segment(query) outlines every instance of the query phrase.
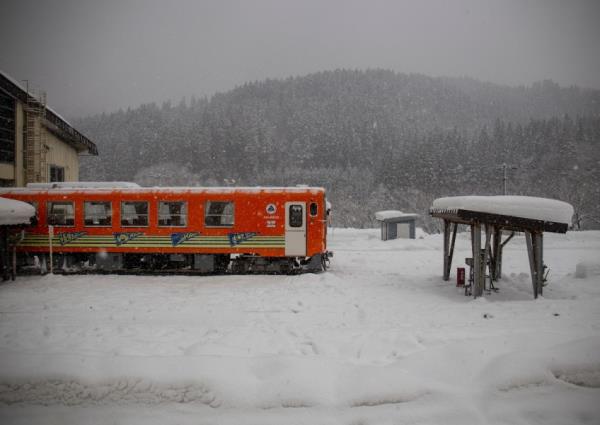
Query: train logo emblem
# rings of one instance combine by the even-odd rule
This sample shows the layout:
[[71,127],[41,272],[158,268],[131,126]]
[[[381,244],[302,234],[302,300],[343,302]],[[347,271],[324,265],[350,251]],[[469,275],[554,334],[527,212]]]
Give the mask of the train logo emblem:
[[271,203],[267,205],[266,210],[267,214],[272,215],[276,213],[277,209],[276,205],[272,203]]
[[193,238],[200,235],[199,234],[198,232],[178,232],[180,233],[175,233],[171,234],[171,242],[174,247]]
[[228,235],[229,241],[231,246],[235,246],[240,244],[248,240],[257,235],[257,233],[255,232],[245,232],[243,233],[229,233]]
[[116,246],[120,246],[144,234],[141,232],[128,232],[126,233],[114,233],[115,240]]
[[85,232],[65,232],[63,233],[59,233],[58,236],[60,245],[64,245],[74,241],[82,237],[87,233]]

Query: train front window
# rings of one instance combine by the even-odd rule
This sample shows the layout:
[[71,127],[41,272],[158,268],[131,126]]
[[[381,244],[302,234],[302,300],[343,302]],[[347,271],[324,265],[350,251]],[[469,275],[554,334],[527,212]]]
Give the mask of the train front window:
[[234,223],[234,202],[214,201],[209,201],[206,203],[205,214],[205,225],[209,227],[231,227]]
[[125,201],[121,203],[121,225],[125,227],[131,227],[148,226],[148,202],[142,201]]
[[290,205],[289,208],[289,226],[292,227],[302,227],[303,225],[303,207],[300,205]]
[[112,226],[112,210],[110,202],[106,202],[86,201],[84,204],[84,222],[86,226]]
[[63,226],[74,226],[74,206],[73,202],[48,202],[48,212],[47,219],[48,225]]
[[158,222],[159,226],[187,226],[187,202],[159,202],[159,211]]

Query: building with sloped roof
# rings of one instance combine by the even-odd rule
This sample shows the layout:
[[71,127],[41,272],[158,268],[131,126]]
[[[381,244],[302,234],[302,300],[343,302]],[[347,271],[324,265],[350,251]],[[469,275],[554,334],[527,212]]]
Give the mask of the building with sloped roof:
[[79,181],[79,156],[83,154],[97,155],[98,151],[95,144],[79,132],[66,120],[46,104],[46,97],[44,92],[34,93],[0,70],[0,186],[24,186],[28,183],[39,183],[59,181]]

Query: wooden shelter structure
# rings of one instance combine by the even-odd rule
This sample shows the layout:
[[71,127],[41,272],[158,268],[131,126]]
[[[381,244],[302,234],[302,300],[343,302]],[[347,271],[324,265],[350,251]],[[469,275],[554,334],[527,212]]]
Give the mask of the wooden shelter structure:
[[[444,224],[443,279],[449,280],[458,225],[468,225],[471,229],[472,262],[473,282],[472,293],[474,297],[482,296],[485,286],[486,272],[489,272],[490,286],[502,276],[502,252],[504,247],[513,237],[516,232],[525,232],[534,298],[542,295],[545,279],[544,272],[546,267],[543,261],[543,232],[566,233],[572,212],[572,206],[563,202],[540,198],[518,197],[504,197],[457,197],[453,207],[452,198],[443,198],[435,201],[429,213],[434,217],[442,219]],[[493,202],[484,203],[468,202],[473,199],[479,201],[484,198],[504,198],[496,212],[489,212],[494,210]],[[527,210],[516,208],[506,208],[512,199],[516,199],[517,203],[523,199],[529,204]],[[558,221],[549,220],[542,212],[551,211],[553,205],[558,208],[558,214],[550,215],[552,219],[562,215]],[[535,200],[541,200],[543,208],[536,212]],[[482,245],[482,229],[485,235]],[[508,234],[507,238],[502,240],[503,234]],[[477,208],[481,204],[486,208]],[[514,211],[510,215],[507,211]]]
[[8,199],[0,197],[0,274],[4,281],[10,279],[14,280],[16,275],[16,253],[14,241],[11,244],[11,237],[22,229],[31,224],[35,219],[35,208],[30,204],[12,199]]

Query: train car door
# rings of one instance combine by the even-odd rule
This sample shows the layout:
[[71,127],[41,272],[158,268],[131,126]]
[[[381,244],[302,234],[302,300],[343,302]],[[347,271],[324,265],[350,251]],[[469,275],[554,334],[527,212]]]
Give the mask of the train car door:
[[285,207],[285,256],[306,256],[306,204],[302,202],[286,202]]

